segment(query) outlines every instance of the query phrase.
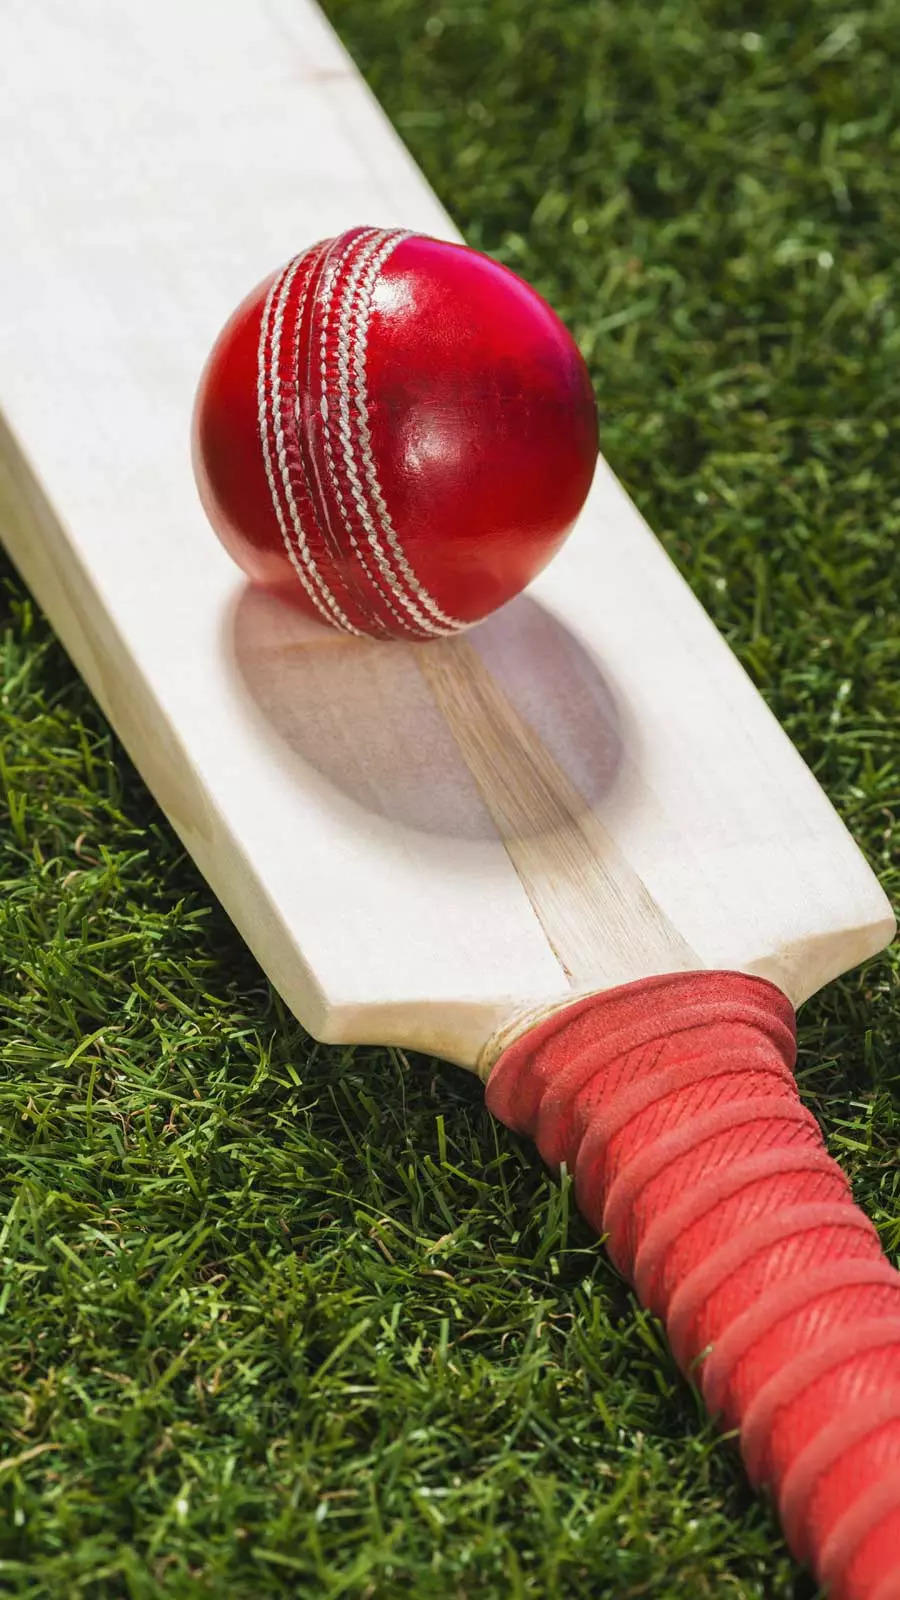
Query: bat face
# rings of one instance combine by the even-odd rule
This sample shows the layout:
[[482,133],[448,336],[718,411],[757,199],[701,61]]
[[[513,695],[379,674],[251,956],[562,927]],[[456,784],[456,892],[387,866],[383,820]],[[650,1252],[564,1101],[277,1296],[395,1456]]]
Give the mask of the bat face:
[[[67,51],[45,37],[66,24],[36,6],[18,20],[33,35],[18,82],[22,126],[37,129],[1,202],[13,246],[5,267],[18,313],[1,330],[4,536],[11,553],[168,816],[271,979],[312,1032],[329,1040],[397,1042],[474,1066],[514,1019],[588,991],[656,973],[723,965],[771,978],[796,1002],[888,941],[894,922],[878,884],[816,783],[611,474],[602,467],[576,533],[528,594],[461,638],[417,646],[342,639],[244,585],[208,530],[191,478],[188,443],[193,389],[216,328],[245,289],[305,242],[366,219],[376,201],[384,219],[450,238],[453,232],[320,22],[302,7],[296,46],[304,92],[278,73],[275,49],[248,49],[248,32],[268,26],[253,6],[226,28],[200,5],[182,19],[184,52],[166,52],[166,30],[110,17],[91,46],[100,94],[85,101]],[[129,100],[137,50],[148,96],[158,91],[154,170],[132,206],[139,129]],[[223,124],[201,108],[219,99],[254,112]],[[169,173],[193,173],[190,199],[174,199]],[[49,147],[66,149],[68,166],[47,161]],[[83,205],[86,191],[107,197],[101,210]],[[49,198],[39,209],[28,198],[35,183]],[[59,121],[66,139],[45,145]]]
[[240,590],[230,611],[227,633],[234,720],[260,774],[255,861],[267,858],[299,950],[322,997],[313,1030],[337,1039],[395,1039],[474,1064],[489,1036],[517,1013],[652,973],[721,965],[770,977],[797,1001],[882,945],[893,927],[890,912],[871,873],[814,780],[614,479],[603,470],[587,512],[569,547],[531,591],[463,638],[409,648],[335,638],[258,591]]

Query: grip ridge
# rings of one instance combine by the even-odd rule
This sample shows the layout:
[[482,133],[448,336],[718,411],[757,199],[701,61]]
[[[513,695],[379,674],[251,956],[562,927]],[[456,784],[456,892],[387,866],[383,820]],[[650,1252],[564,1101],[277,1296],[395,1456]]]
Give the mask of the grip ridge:
[[846,1178],[826,1151],[817,1122],[800,1101],[793,1075],[796,1046],[794,1013],[786,996],[766,980],[729,972],[697,972],[645,980],[581,1001],[549,1017],[503,1051],[488,1081],[487,1105],[505,1124],[534,1137],[544,1158],[573,1172],[578,1207],[607,1240],[611,1256],[647,1306],[664,1319],[676,1359],[698,1382],[708,1405],[726,1427],[738,1429],[750,1479],[774,1493],[791,1550],[814,1567],[835,1600],[900,1600],[900,1277],[883,1255],[875,1228],[853,1202]]

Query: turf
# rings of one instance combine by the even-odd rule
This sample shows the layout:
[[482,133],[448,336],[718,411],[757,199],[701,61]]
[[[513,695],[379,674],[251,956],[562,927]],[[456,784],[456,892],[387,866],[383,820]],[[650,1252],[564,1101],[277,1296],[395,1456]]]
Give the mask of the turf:
[[[807,1597],[770,1516],[676,1374],[660,1339],[529,1148],[489,1123],[477,1084],[445,1065],[388,1051],[320,1048],[288,1017],[174,839],[34,605],[7,568],[3,628],[0,958],[3,1142],[0,1590],[20,1597],[517,1596]],[[887,440],[898,406],[898,0],[852,9],[828,0],[775,0],[764,12],[719,0],[331,0],[329,11],[409,145],[468,238],[529,275],[568,318],[591,364],[602,408],[604,448],[897,896],[900,457]],[[801,1084],[892,1252],[900,1248],[900,1058],[895,960],[885,956],[833,986],[803,1011]]]

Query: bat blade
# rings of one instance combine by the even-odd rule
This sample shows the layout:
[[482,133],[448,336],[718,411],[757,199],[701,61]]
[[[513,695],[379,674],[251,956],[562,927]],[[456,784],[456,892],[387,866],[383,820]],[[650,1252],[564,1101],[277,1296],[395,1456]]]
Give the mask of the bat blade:
[[772,979],[796,1002],[889,942],[894,920],[876,880],[820,788],[610,472],[602,466],[576,533],[528,594],[460,640],[418,647],[349,641],[306,622],[245,585],[209,532],[192,483],[188,445],[192,393],[219,325],[248,287],[308,241],[365,221],[396,223],[452,239],[455,232],[318,12],[303,0],[262,8],[252,0],[111,10],[97,0],[13,2],[0,23],[18,70],[0,113],[10,156],[0,172],[5,302],[17,310],[0,328],[0,534],[177,832],[275,985],[308,1028],[323,1039],[404,1043],[474,1067],[510,1020],[592,990],[666,971],[725,966]]

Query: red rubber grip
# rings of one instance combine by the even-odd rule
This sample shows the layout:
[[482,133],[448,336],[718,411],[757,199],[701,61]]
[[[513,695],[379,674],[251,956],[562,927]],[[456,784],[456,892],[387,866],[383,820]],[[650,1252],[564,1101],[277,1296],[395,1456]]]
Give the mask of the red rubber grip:
[[577,1202],[645,1303],[665,1321],[674,1353],[725,1427],[739,1429],[743,1458],[753,1483],[772,1490],[794,1555],[812,1566],[834,1600],[900,1600],[900,1277],[884,1256],[874,1226],[852,1202],[847,1179],[826,1152],[818,1125],[799,1099],[792,1071],[796,1052],[794,1010],[779,989],[763,980],[729,972],[701,972],[644,980],[571,1005],[521,1037],[497,1060],[487,1087],[487,1105],[506,1125],[535,1137],[544,1158],[573,1172]]

